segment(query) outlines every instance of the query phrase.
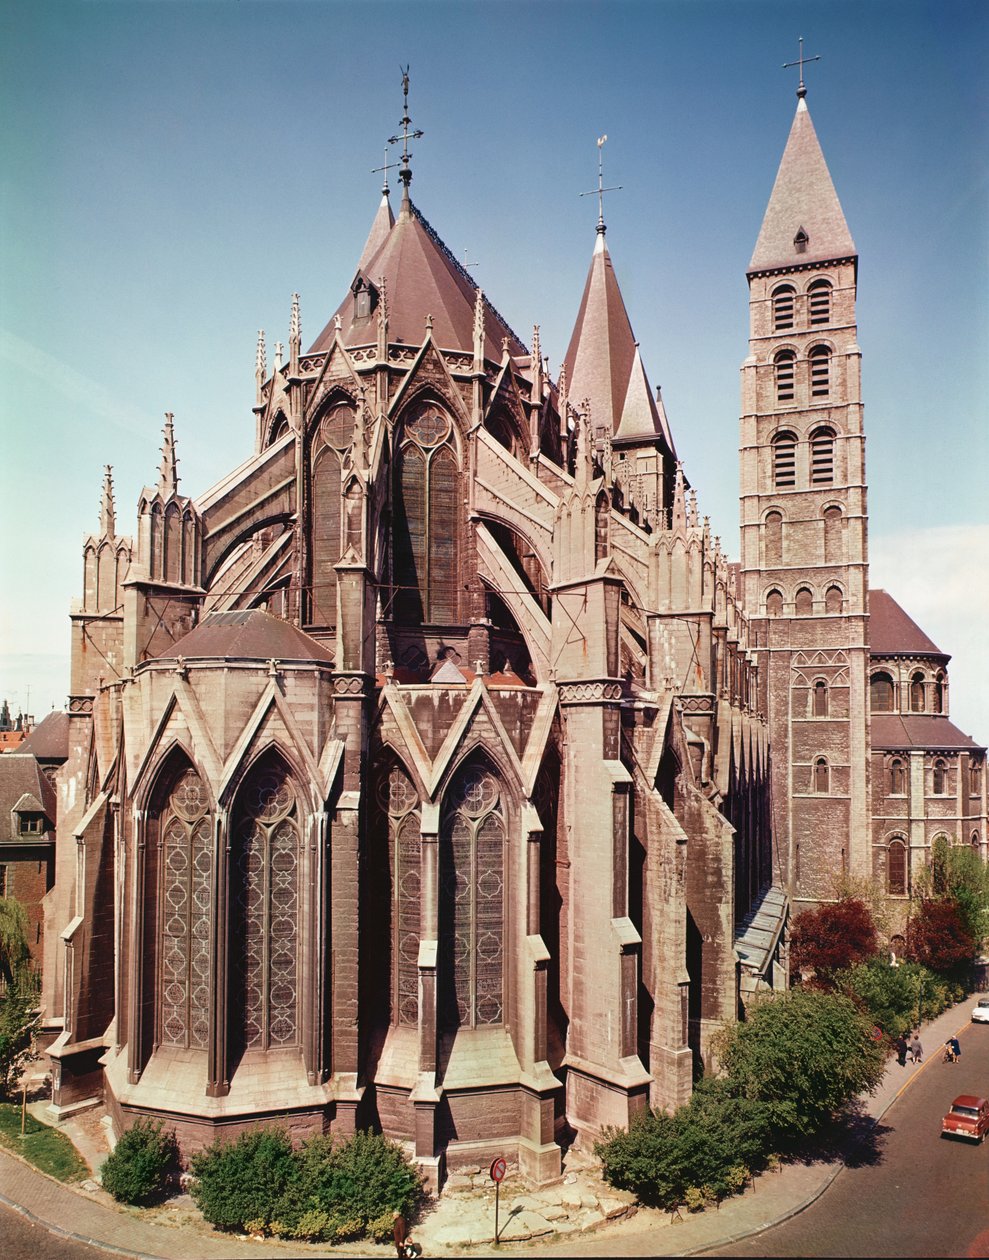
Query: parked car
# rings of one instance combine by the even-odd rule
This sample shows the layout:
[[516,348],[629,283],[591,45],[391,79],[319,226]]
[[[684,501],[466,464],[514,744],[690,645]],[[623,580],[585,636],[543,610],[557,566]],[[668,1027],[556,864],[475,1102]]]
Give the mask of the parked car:
[[954,1101],[942,1122],[942,1136],[951,1136],[969,1139],[981,1144],[989,1129],[989,1100],[972,1095],[960,1095]]
[[985,997],[979,999],[971,1012],[971,1018],[972,1022],[976,1022],[989,1023],[989,998]]

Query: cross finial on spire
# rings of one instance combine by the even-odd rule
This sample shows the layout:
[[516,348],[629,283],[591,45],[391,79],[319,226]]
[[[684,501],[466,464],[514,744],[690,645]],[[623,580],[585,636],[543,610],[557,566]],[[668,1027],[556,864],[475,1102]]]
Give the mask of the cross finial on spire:
[[158,487],[164,498],[177,494],[178,487],[177,464],[175,449],[173,426],[174,413],[166,412],[163,436],[162,457],[159,470],[159,478]]
[[409,187],[412,177],[409,161],[411,155],[408,149],[408,143],[410,139],[416,140],[425,134],[421,129],[410,130],[411,119],[408,110],[409,76],[409,65],[402,68],[403,84],[403,115],[401,121],[402,131],[389,139],[388,144],[396,144],[401,139],[403,146],[401,167],[399,177],[404,185],[403,202],[409,200]]
[[805,63],[820,60],[820,56],[808,57],[805,58],[803,52],[803,37],[799,36],[799,56],[797,61],[785,63],[782,68],[791,68],[795,66],[799,66],[799,82],[797,90],[797,95],[798,99],[803,99],[806,95],[806,88],[803,76],[803,68]]
[[383,183],[381,191],[383,196],[387,196],[390,192],[387,173],[391,169],[395,169],[399,163],[388,163],[388,157],[389,151],[386,145],[385,152],[385,161],[381,168],[372,168],[372,173],[383,173]]
[[603,146],[608,138],[606,134],[597,139],[598,157],[598,185],[596,190],[590,190],[579,195],[584,196],[597,194],[599,203],[599,213],[596,231],[599,235],[604,236],[606,229],[603,216],[603,197],[606,192],[621,190],[622,186],[612,186],[607,188],[603,187]]

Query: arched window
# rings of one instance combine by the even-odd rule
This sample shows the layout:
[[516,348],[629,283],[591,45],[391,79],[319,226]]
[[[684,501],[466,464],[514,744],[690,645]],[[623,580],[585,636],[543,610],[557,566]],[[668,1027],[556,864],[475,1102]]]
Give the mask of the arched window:
[[980,836],[978,831],[973,831],[971,837],[971,847],[978,851],[981,845]]
[[940,715],[944,710],[944,675],[939,672],[936,676],[934,685],[933,698],[933,712]]
[[809,325],[827,324],[830,320],[831,314],[831,297],[832,287],[829,281],[825,279],[819,279],[812,282],[808,289],[809,303]]
[[948,785],[947,767],[945,761],[940,758],[934,761],[932,778],[933,794],[938,795],[943,795],[947,793]]
[[811,484],[832,484],[834,480],[834,431],[829,428],[822,428],[815,431],[811,437]]
[[829,768],[827,759],[823,757],[818,757],[814,764],[814,792],[818,794],[827,794],[829,791]]
[[299,813],[296,793],[283,761],[269,754],[253,768],[238,793],[232,810],[230,892],[230,921],[231,957],[229,1010],[232,1051],[236,1052],[298,1045],[300,873]]
[[893,838],[887,848],[887,890],[890,895],[899,896],[905,895],[907,891],[906,866],[906,847],[904,841],[899,838]]
[[778,331],[794,328],[794,310],[795,288],[788,284],[783,284],[774,289],[772,294],[773,330]]
[[765,562],[767,566],[782,565],[783,553],[782,525],[783,521],[782,514],[777,511],[770,511],[765,518]]
[[828,717],[828,690],[827,683],[823,680],[819,679],[814,683],[813,696],[813,716],[818,717]]
[[377,802],[381,811],[379,825],[388,828],[388,866],[391,879],[392,934],[390,988],[393,995],[391,1021],[399,1024],[414,1027],[418,1024],[419,1004],[419,983],[418,960],[420,936],[421,876],[421,819],[418,793],[407,773],[397,765],[393,764],[382,771],[377,783]]
[[474,763],[459,770],[446,797],[440,835],[439,1011],[442,1024],[448,1028],[504,1024],[504,890],[506,815],[499,782],[485,765]]
[[905,770],[904,763],[901,758],[895,757],[890,761],[889,772],[889,791],[891,795],[901,795],[905,794]]
[[827,589],[825,596],[825,609],[827,614],[841,614],[843,607],[843,597],[840,588],[832,586]]
[[823,345],[813,346],[809,354],[812,397],[827,397],[830,392],[830,362],[831,352],[829,347]]
[[918,671],[913,674],[910,684],[910,711],[919,713],[924,711],[925,707],[925,681],[924,674]]
[[206,1049],[208,1042],[211,978],[210,933],[212,912],[213,822],[207,791],[198,773],[190,766],[179,773],[157,814],[160,840],[155,852],[149,852],[149,868],[157,875],[158,893],[153,911],[158,917],[157,1004],[155,1043],[183,1048]]
[[312,530],[311,555],[310,622],[318,626],[336,625],[336,593],[337,577],[333,566],[339,562],[342,553],[341,536],[341,459],[353,440],[356,411],[350,403],[338,402],[325,413],[313,435],[311,447],[311,483],[310,490]]
[[767,616],[772,617],[778,617],[783,615],[783,597],[780,591],[776,590],[772,590],[767,594],[766,601],[766,606]]
[[813,594],[807,587],[801,587],[796,593],[794,603],[795,614],[798,616],[810,616],[813,612]]
[[842,513],[840,508],[834,506],[826,508],[823,515],[824,521],[824,562],[830,564],[842,563],[843,555],[842,522]]
[[870,707],[872,712],[892,712],[894,708],[894,687],[892,677],[887,673],[882,672],[873,675],[870,681]]
[[774,358],[776,394],[776,398],[778,403],[792,401],[794,397],[794,387],[795,365],[796,356],[793,350],[786,349],[778,352]]
[[773,485],[779,488],[793,487],[795,483],[796,437],[792,432],[782,432],[775,435],[772,442],[773,450]]
[[460,477],[450,421],[434,404],[421,405],[405,423],[403,442],[395,466],[393,533],[393,568],[396,615],[405,622],[454,623],[459,616]]
[[969,783],[970,795],[977,796],[981,795],[982,775],[982,763],[977,761],[971,761],[969,768]]

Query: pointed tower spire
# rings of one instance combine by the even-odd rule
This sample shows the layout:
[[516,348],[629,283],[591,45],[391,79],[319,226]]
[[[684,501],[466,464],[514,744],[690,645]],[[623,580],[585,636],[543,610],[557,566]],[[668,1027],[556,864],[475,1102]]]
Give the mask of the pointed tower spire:
[[855,258],[857,253],[814,128],[806,102],[806,89],[801,78],[795,115],[748,271],[750,276],[756,272],[795,267],[817,262]]
[[385,172],[380,201],[359,260],[357,270],[365,273],[393,227],[395,221],[389,198],[389,186],[387,180],[387,170],[391,168],[387,161],[387,148],[385,165],[379,169]]
[[163,432],[163,444],[161,450],[162,457],[159,469],[158,489],[164,499],[174,496],[178,490],[177,457],[176,459],[173,425],[173,413],[167,412],[165,416],[165,422]]
[[115,537],[115,517],[114,494],[111,466],[106,464],[105,468],[100,507],[100,535],[111,540]]

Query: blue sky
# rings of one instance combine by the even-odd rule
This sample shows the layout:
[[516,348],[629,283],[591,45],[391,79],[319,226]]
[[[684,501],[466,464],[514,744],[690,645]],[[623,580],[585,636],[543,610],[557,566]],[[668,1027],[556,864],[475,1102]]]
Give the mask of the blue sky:
[[412,195],[426,215],[526,342],[536,322],[554,375],[567,346],[594,241],[596,160],[596,138],[607,132],[606,161],[608,243],[651,382],[661,385],[679,453],[714,529],[737,556],[739,367],[748,349],[746,270],[794,111],[798,36],[804,35],[810,110],[860,256],[859,339],[863,349],[873,585],[886,587],[952,657],[952,716],[964,730],[989,741],[989,699],[984,642],[989,615],[989,144],[989,6],[979,0],[830,0],[681,0],[515,3],[390,2],[11,0],[0,13],[0,101],[6,126],[0,184],[0,487],[6,520],[0,550],[0,696],[41,716],[68,694],[68,606],[79,595],[82,537],[96,527],[103,464],[113,464],[119,532],[132,532],[138,493],[156,474],[163,412],[174,411],[183,491],[198,496],[252,451],[256,330],[287,342],[291,293],[300,292],[305,347],[342,299],[378,201],[385,145],[402,115],[400,64],[411,64],[411,116],[426,135],[414,145]]

